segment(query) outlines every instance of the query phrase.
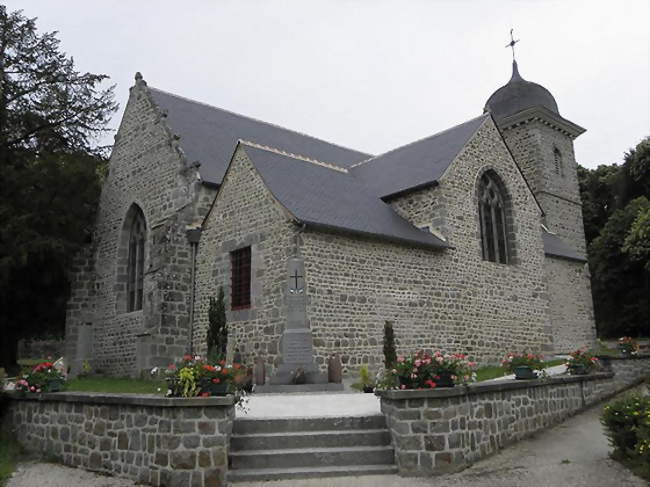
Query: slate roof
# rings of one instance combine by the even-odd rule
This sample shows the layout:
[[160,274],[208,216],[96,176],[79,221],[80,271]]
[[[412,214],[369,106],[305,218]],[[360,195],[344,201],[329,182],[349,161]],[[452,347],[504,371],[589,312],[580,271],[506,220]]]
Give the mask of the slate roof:
[[542,235],[545,254],[550,256],[559,257],[582,262],[587,262],[586,258],[555,234],[551,233],[544,229],[542,229]]
[[316,161],[308,161],[296,156],[242,141],[241,146],[274,196],[293,216],[299,223],[325,230],[338,230],[400,242],[435,248],[448,248],[448,244],[432,234],[418,229],[395,212],[390,205],[386,204],[369,191],[364,185],[344,168],[330,167]]
[[346,167],[354,163],[369,158],[369,154],[346,148],[303,134],[182,97],[149,86],[149,91],[155,103],[167,113],[166,122],[172,132],[180,136],[180,144],[190,162],[197,161],[201,163],[199,171],[204,181],[220,184],[223,178],[233,152],[239,139],[252,140],[260,144],[276,147],[288,152],[299,154],[312,158]]
[[383,198],[398,194],[411,189],[437,181],[480,126],[490,115],[485,114],[444,131],[351,166],[350,171],[357,178],[364,181],[370,190],[377,196]]

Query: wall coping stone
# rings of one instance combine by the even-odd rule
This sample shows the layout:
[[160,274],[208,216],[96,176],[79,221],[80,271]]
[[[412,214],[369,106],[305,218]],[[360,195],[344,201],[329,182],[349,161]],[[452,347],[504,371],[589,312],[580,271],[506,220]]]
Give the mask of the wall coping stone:
[[619,355],[609,355],[605,354],[599,355],[595,356],[600,359],[613,360],[631,360],[650,359],[650,353],[642,353],[644,354],[639,354],[627,356]]
[[198,398],[179,398],[163,397],[153,394],[104,393],[80,392],[67,392],[45,393],[20,395],[14,392],[8,392],[7,396],[15,400],[64,402],[94,404],[117,404],[131,406],[176,407],[227,407],[235,405],[235,398],[232,394],[225,396]]
[[406,390],[398,390],[397,389],[376,391],[376,395],[383,399],[394,400],[402,400],[424,398],[444,398],[465,396],[505,391],[510,390],[553,385],[608,379],[614,377],[614,373],[610,372],[602,372],[586,375],[569,375],[544,379],[524,380],[511,379],[486,383],[479,383],[467,385],[460,385],[450,388]]

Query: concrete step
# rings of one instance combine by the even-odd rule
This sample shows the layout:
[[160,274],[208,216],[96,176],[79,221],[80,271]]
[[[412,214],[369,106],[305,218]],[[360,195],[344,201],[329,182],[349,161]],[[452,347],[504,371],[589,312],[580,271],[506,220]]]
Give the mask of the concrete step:
[[271,418],[249,419],[243,418],[234,420],[233,435],[297,432],[320,431],[376,429],[386,429],[385,419],[383,415],[374,415],[372,416],[332,417],[310,418]]
[[283,468],[259,469],[252,469],[232,470],[228,472],[228,481],[233,483],[251,481],[264,481],[290,479],[299,479],[367,475],[374,475],[393,474],[397,473],[397,469],[395,465],[350,465],[346,466],[312,467],[281,469]]
[[311,467],[340,467],[354,465],[392,465],[394,461],[394,454],[392,446],[362,446],[358,447],[312,448],[234,451],[230,453],[231,466],[232,470],[255,469],[285,469]]
[[387,429],[365,429],[359,430],[310,431],[257,434],[231,435],[230,451],[260,450],[289,448],[293,449],[300,448],[329,447],[368,446],[385,446],[390,444],[390,435]]

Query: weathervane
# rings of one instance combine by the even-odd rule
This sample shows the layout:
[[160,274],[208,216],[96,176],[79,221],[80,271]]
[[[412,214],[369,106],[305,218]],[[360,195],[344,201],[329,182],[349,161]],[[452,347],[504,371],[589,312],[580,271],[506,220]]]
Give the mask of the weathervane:
[[515,60],[515,52],[514,48],[516,43],[520,41],[519,39],[515,40],[513,36],[513,30],[511,27],[510,34],[511,38],[511,42],[505,46],[506,48],[510,47],[512,49],[513,61]]

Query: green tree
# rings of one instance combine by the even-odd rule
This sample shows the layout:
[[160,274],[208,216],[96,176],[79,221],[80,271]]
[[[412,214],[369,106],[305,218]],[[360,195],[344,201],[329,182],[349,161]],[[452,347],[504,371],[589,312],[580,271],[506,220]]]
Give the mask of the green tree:
[[55,32],[42,34],[37,32],[35,19],[27,19],[20,11],[8,12],[5,6],[0,5],[0,189],[0,361],[0,365],[11,371],[16,369],[16,344],[21,337],[42,333],[61,334],[64,322],[65,304],[69,290],[67,275],[73,254],[89,238],[99,193],[99,176],[107,149],[98,145],[99,138],[106,130],[106,125],[117,106],[114,101],[113,87],[102,87],[107,76],[77,72],[72,59],[59,51],[59,43]]
[[591,243],[588,250],[590,267],[592,275],[592,287],[598,328],[601,335],[606,336],[637,335],[650,335],[650,302],[649,298],[650,290],[645,262],[631,257],[624,249],[626,240],[637,218],[650,210],[650,201],[642,196],[629,202],[624,208],[614,211],[602,229],[599,236]]
[[642,208],[633,222],[624,242],[623,251],[628,254],[632,260],[643,263],[646,271],[650,272],[650,208]]
[[213,361],[226,355],[227,350],[228,330],[226,317],[224,291],[222,287],[219,287],[217,298],[211,297],[210,300],[208,314],[208,323],[207,341],[208,357]]

